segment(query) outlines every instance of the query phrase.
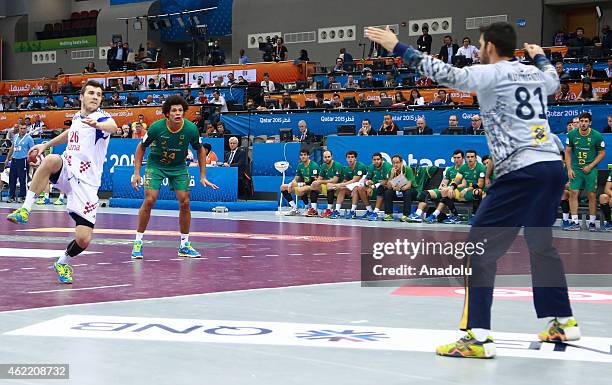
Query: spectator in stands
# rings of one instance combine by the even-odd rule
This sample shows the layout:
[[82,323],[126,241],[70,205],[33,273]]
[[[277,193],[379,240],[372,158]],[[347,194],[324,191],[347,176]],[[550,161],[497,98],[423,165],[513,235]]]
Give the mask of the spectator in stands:
[[209,101],[208,98],[202,90],[198,91],[198,96],[196,97],[194,105],[195,104],[208,104]]
[[262,105],[257,107],[257,110],[261,111],[272,110],[276,109],[276,104],[274,99],[272,99],[269,93],[265,92],[263,95],[263,100]]
[[298,65],[304,62],[310,61],[307,50],[301,48],[299,57],[296,60],[295,58],[294,64]]
[[330,104],[330,107],[334,109],[340,109],[344,108],[344,107],[339,94],[338,93],[334,93],[332,97],[332,100]]
[[245,105],[245,109],[248,111],[253,111],[251,110],[257,109],[258,106],[256,104],[253,97],[248,97]]
[[223,167],[238,167],[238,192],[239,196],[243,197],[246,195],[250,195],[250,176],[248,172],[248,163],[246,149],[237,146],[239,142],[237,137],[231,137],[229,140],[229,151],[225,153]]
[[223,122],[220,121],[216,123],[216,127],[215,131],[218,133],[225,135],[230,135],[231,133],[231,131],[227,128]]
[[296,102],[292,100],[290,94],[286,90],[283,94],[280,106],[280,109],[285,110],[295,110],[299,108]]
[[476,114],[471,117],[471,126],[467,131],[468,134],[479,134],[483,132],[484,128],[482,124],[482,121],[481,117],[477,114]]
[[45,109],[56,109],[59,107],[52,96],[47,96],[46,100]]
[[35,115],[34,117],[34,121],[31,126],[31,131],[29,132],[31,136],[38,136],[42,135],[43,131],[46,127],[44,122],[41,119],[40,115]]
[[214,89],[213,94],[213,98],[214,99],[210,100],[210,104],[216,104],[218,107],[220,111],[218,112],[228,112],[227,104],[225,98],[221,96],[219,91]]
[[165,77],[161,77],[159,83],[159,88],[160,90],[172,88],[168,83]]
[[147,89],[150,90],[154,90],[158,88],[154,78],[150,78],[148,82]]
[[577,27],[575,33],[575,37],[572,38],[567,41],[567,45],[570,47],[580,47],[591,46],[592,44],[592,40],[584,36],[584,28],[582,27]]
[[377,133],[380,135],[397,135],[397,133],[399,129],[396,123],[392,120],[392,116],[389,114],[385,114],[383,118],[383,121],[381,126]]
[[191,84],[190,87],[191,88],[204,88],[205,86],[203,79],[204,80],[202,76],[198,76],[196,82]]
[[295,141],[305,143],[312,143],[316,141],[316,136],[309,130],[305,121],[301,119],[298,123],[299,132],[298,136],[295,137]]
[[315,99],[315,108],[325,108],[327,107],[324,99],[324,94],[321,92],[319,92],[315,94],[316,101]]
[[386,78],[384,82],[384,87],[387,88],[393,88],[397,87],[397,82],[393,73],[389,71],[387,72],[386,73]]
[[122,106],[123,104],[123,102],[120,97],[119,92],[113,90],[110,102],[110,106]]
[[[134,94],[130,92],[127,96],[126,99],[126,104],[132,106],[137,105],[139,104],[139,100],[137,96]],[[162,94],[160,97],[160,104],[162,103],[161,99],[163,96]]]
[[247,56],[246,57],[245,49],[243,49],[241,48],[239,52],[239,59],[238,64],[248,64],[249,62],[249,60]]
[[359,93],[356,101],[357,103],[358,108],[365,108],[369,107],[369,104],[367,99],[366,98],[364,93]]
[[10,110],[16,110],[17,108],[16,99],[14,96],[6,97],[7,96],[3,97],[3,108],[5,111]]
[[124,124],[121,126],[123,134],[122,137],[125,138],[131,138],[132,136],[132,131],[129,125],[128,124]]
[[143,86],[140,80],[140,78],[139,76],[135,76],[132,81],[131,86],[132,86],[132,90],[138,91],[143,89]]
[[464,55],[467,59],[471,59],[473,63],[479,63],[479,52],[478,48],[471,44],[471,39],[468,37],[463,37],[463,44],[457,51],[456,55]]
[[422,52],[429,54],[431,53],[432,37],[429,33],[429,29],[425,24],[422,28],[422,35],[418,37],[417,44],[417,49]]
[[595,101],[599,100],[597,93],[593,90],[592,85],[592,84],[589,80],[585,78],[582,83],[582,86],[581,91],[576,100],[581,101]]
[[419,135],[433,135],[433,130],[429,127],[426,124],[425,118],[421,117],[417,119],[417,130],[416,134]]
[[263,92],[268,92],[270,93],[275,91],[275,86],[274,82],[270,80],[270,77],[268,72],[264,73],[262,82],[260,84],[263,90]]
[[353,63],[354,61],[354,60],[351,54],[346,51],[346,48],[342,47],[344,48],[340,48],[339,54],[339,58],[341,58],[342,59],[344,63]]
[[274,47],[275,61],[286,61],[287,59],[288,51],[286,47],[285,45],[284,47],[284,42],[283,38],[279,37],[276,42],[276,46]]
[[363,79],[360,81],[362,89],[363,88],[373,88],[373,84],[374,78],[373,80],[373,75],[372,71],[367,71],[366,74],[365,79]]
[[417,87],[430,87],[433,85],[433,81],[429,78],[424,75],[422,75],[416,80],[415,85]]
[[453,114],[449,116],[448,127],[445,127],[441,132],[442,135],[448,135],[453,133],[453,128],[459,127],[459,120],[458,116]]
[[607,125],[603,128],[601,130],[602,133],[612,133],[612,114],[609,114],[607,118]]
[[65,74],[62,67],[58,67],[58,71],[54,76],[54,78],[56,78],[60,76]]
[[123,136],[123,130],[121,126],[118,126],[116,132],[112,134],[111,135],[112,138],[122,138]]
[[582,73],[582,77],[584,78],[588,78],[592,80],[595,79],[606,79],[608,75],[604,72],[606,71],[595,70],[591,62],[587,62],[584,66],[584,70]]
[[344,88],[347,89],[358,89],[359,87],[358,83],[356,81],[355,83],[354,76],[352,75],[348,75],[347,80],[347,82]]
[[24,124],[22,125],[26,127],[26,131],[29,135],[33,129],[33,125],[30,117],[25,117]]
[[165,101],[165,97],[162,93],[159,97],[159,104],[162,105],[163,105],[163,104]]
[[122,70],[127,59],[128,54],[128,50],[124,48],[121,43],[116,43],[118,44],[112,43],[111,47],[107,53],[107,62],[110,71],[115,71]]
[[432,101],[428,104],[432,106],[440,105],[444,105],[442,98],[439,91],[435,91],[437,92],[434,92]]
[[379,94],[379,101],[383,99],[383,98],[387,98],[389,97],[386,91],[381,91]]
[[186,96],[184,97],[185,101],[189,104],[195,104],[195,98],[188,89],[187,91],[186,89],[185,94]]
[[558,76],[560,80],[566,80],[570,79],[570,78],[569,74],[565,72],[563,63],[564,62],[560,61],[555,64],[555,68]]
[[201,111],[196,111],[195,113],[195,117],[192,121],[198,128],[200,136],[204,136],[206,133],[206,121],[202,116]]
[[332,70],[333,73],[341,73],[345,72],[344,67],[344,62],[342,58],[336,58],[336,61],[334,66]]
[[377,136],[378,134],[372,127],[369,119],[366,118],[362,120],[362,124],[360,129],[357,135],[360,136]]
[[610,82],[608,87],[608,91],[602,95],[602,96],[601,100],[606,101],[612,101],[612,82]]
[[136,121],[131,124],[131,128],[133,132],[136,128],[135,126],[137,123],[140,124],[142,129],[146,131],[148,127],[148,124],[145,122],[143,114],[139,114]]
[[224,86],[224,76],[222,75],[218,75],[215,79],[212,84],[212,86],[216,87],[220,87]]
[[83,73],[84,74],[90,73],[94,73],[98,72],[96,68],[95,67],[95,62],[91,61],[93,62],[89,62],[87,66],[84,68]]
[[567,40],[565,32],[561,30],[558,30],[553,37],[553,45],[556,46],[565,46]]
[[234,74],[231,72],[227,74],[227,80],[225,83],[226,86],[232,86],[237,84],[237,80],[235,78]]
[[218,161],[218,157],[214,151],[212,151],[212,147],[210,143],[203,143],[202,147],[203,147],[207,150],[206,163],[207,166],[212,165],[216,165]]
[[560,86],[559,90],[556,92],[554,96],[555,102],[560,102],[573,101],[577,98],[576,97],[575,93],[571,92],[570,88],[568,83],[561,83]]
[[329,73],[327,76],[327,84],[325,88],[328,89],[332,89],[332,87],[336,87],[333,85],[337,83],[335,77],[333,73]]
[[[118,78],[115,86],[114,86],[114,90],[121,92],[124,91],[133,89],[131,87],[131,85],[128,85],[124,84],[124,82],[123,78]],[[112,90],[113,88],[109,84],[109,88]]]
[[148,94],[145,99],[141,100],[139,104],[145,106],[153,106],[157,105],[152,94]]
[[445,63],[452,64],[452,60],[453,56],[457,55],[459,48],[457,44],[453,42],[451,35],[447,35],[443,38],[444,44],[440,49],[438,56],[439,59]]
[[405,97],[403,93],[400,91],[396,91],[394,95],[393,96],[393,102],[392,107],[397,108],[401,108],[405,107],[408,103],[408,101]]
[[439,97],[443,105],[455,105],[456,103],[452,100],[451,95],[446,92],[446,90],[442,89],[438,91],[438,93]]
[[418,90],[416,89],[412,89],[410,95],[410,99],[408,100],[408,104],[411,105],[424,105],[425,101]]
[[601,46],[604,51],[604,55],[606,50],[611,50],[612,48],[612,32],[609,25],[604,25],[602,28],[602,33],[601,42],[602,46]]
[[146,134],[146,130],[144,128],[142,123],[138,122],[134,122],[133,125],[132,134],[132,138],[135,139],[139,139],[143,138]]
[[247,80],[241,75],[238,76],[237,85],[247,85],[249,84],[248,80]]
[[21,103],[20,102],[17,108],[20,110],[26,110],[30,108],[31,106],[29,99],[27,96],[24,96]]

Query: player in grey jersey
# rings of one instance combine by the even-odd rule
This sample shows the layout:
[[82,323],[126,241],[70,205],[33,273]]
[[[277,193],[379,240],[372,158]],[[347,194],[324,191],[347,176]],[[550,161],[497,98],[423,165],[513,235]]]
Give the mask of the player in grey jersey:
[[494,281],[498,259],[506,253],[521,227],[525,227],[525,235],[530,255],[535,308],[538,318],[553,317],[548,328],[539,335],[539,340],[549,342],[580,339],[580,331],[572,315],[562,261],[552,245],[552,225],[556,218],[557,206],[567,179],[563,169],[558,147],[548,125],[546,111],[547,96],[553,94],[559,86],[559,80],[554,68],[544,55],[542,47],[525,43],[524,47],[536,66],[521,64],[514,56],[517,40],[515,29],[509,23],[496,23],[481,28],[480,47],[482,65],[478,65],[459,69],[418,51],[398,41],[393,32],[376,28],[367,28],[366,36],[402,57],[405,62],[438,83],[464,91],[477,93],[490,152],[494,160],[498,177],[489,187],[487,199],[483,201],[474,221],[468,241],[485,245],[483,253],[469,256],[466,262],[472,269],[472,276],[466,279],[466,297],[460,328],[468,334],[457,342],[437,347],[438,355],[480,358],[495,357],[495,344],[489,335]]

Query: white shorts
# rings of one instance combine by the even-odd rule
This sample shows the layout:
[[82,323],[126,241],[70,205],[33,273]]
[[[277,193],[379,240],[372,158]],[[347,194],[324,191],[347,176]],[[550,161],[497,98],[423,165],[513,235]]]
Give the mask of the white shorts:
[[62,157],[63,164],[60,174],[56,183],[51,182],[55,187],[64,192],[67,200],[67,212],[73,213],[94,224],[96,220],[96,214],[98,206],[98,186],[93,186],[79,180],[71,171],[67,164],[66,158]]

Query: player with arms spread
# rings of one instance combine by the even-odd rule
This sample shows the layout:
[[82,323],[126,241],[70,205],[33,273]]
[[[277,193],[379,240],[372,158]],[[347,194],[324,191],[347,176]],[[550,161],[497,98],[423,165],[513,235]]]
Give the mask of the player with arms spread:
[[536,45],[524,44],[525,51],[534,61],[534,66],[524,65],[514,58],[518,35],[510,23],[498,22],[481,28],[480,44],[482,65],[460,68],[456,68],[399,42],[396,35],[388,29],[367,28],[366,36],[402,57],[405,63],[440,84],[468,92],[476,92],[479,102],[489,149],[495,165],[497,177],[488,190],[487,199],[483,200],[471,228],[468,241],[483,244],[483,253],[469,255],[466,261],[472,269],[472,276],[466,278],[466,294],[460,329],[468,331],[466,335],[456,342],[438,347],[437,354],[445,356],[480,358],[491,358],[495,356],[495,345],[490,335],[491,311],[494,283],[498,259],[506,253],[521,227],[525,227],[524,234],[530,252],[534,303],[538,318],[553,317],[547,329],[538,336],[542,342],[570,341],[580,339],[580,330],[572,314],[563,264],[552,243],[552,226],[556,218],[557,206],[567,179],[556,142],[550,131],[546,113],[547,96],[554,94],[559,87],[559,79],[554,68],[547,59],[542,48]]
[[9,215],[7,219],[15,223],[26,224],[28,220],[32,205],[37,197],[47,186],[49,181],[65,193],[68,200],[67,210],[75,222],[75,239],[70,242],[64,255],[60,256],[54,265],[60,283],[69,284],[73,282],[73,270],[68,261],[86,249],[91,241],[98,204],[98,189],[100,184],[110,136],[117,128],[115,121],[105,112],[99,108],[103,97],[102,85],[95,80],[88,80],[81,89],[81,109],[73,118],[70,128],[50,141],[33,147],[29,154],[42,153],[49,148],[68,142],[63,155],[53,154],[46,156],[34,175],[22,207]]
[[146,148],[150,147],[145,173],[144,187],[145,191],[145,197],[139,212],[138,226],[131,256],[134,259],[142,259],[142,240],[150,217],[151,211],[157,198],[164,178],[168,178],[170,185],[175,192],[179,205],[180,246],[178,252],[179,257],[197,258],[202,255],[191,246],[189,239],[189,232],[191,219],[189,186],[190,180],[186,161],[189,144],[197,153],[198,162],[200,169],[200,183],[205,187],[219,188],[206,178],[206,151],[199,141],[199,131],[195,124],[183,117],[188,108],[188,104],[181,96],[173,95],[164,102],[162,109],[165,118],[158,120],[149,127],[141,143],[137,145],[134,161],[134,174],[132,178],[132,186],[137,192],[141,183],[140,171],[142,166],[142,162]]

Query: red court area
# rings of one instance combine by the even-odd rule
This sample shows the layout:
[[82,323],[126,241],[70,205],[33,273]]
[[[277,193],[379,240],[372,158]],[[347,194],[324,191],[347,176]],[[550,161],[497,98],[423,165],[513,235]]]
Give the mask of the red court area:
[[[3,220],[0,224],[0,311],[134,299],[142,299],[238,290],[314,284],[359,281],[361,276],[362,237],[367,233],[369,239],[375,231],[384,231],[386,236],[419,240],[425,236],[441,239],[464,236],[464,232],[436,231],[435,227],[408,228],[400,224],[393,228],[376,228],[360,227],[357,220],[341,225],[278,222],[272,213],[270,222],[262,221],[192,218],[190,240],[204,258],[190,259],[176,257],[179,240],[177,217],[152,217],[145,236],[143,248],[144,260],[132,261],[130,255],[137,215],[99,213],[93,241],[85,254],[72,259],[75,283],[69,286],[59,284],[51,267],[53,257],[61,254],[72,237],[74,223],[65,212],[34,211],[27,226],[18,226]],[[606,250],[607,242],[575,239],[557,239],[556,243],[570,273],[591,273],[610,269],[611,261]],[[529,274],[528,257],[524,241],[518,239],[507,256],[500,262],[498,274]],[[10,211],[2,209],[0,214],[3,218]],[[583,250],[580,254],[562,250]],[[602,253],[609,258],[601,260]]]

